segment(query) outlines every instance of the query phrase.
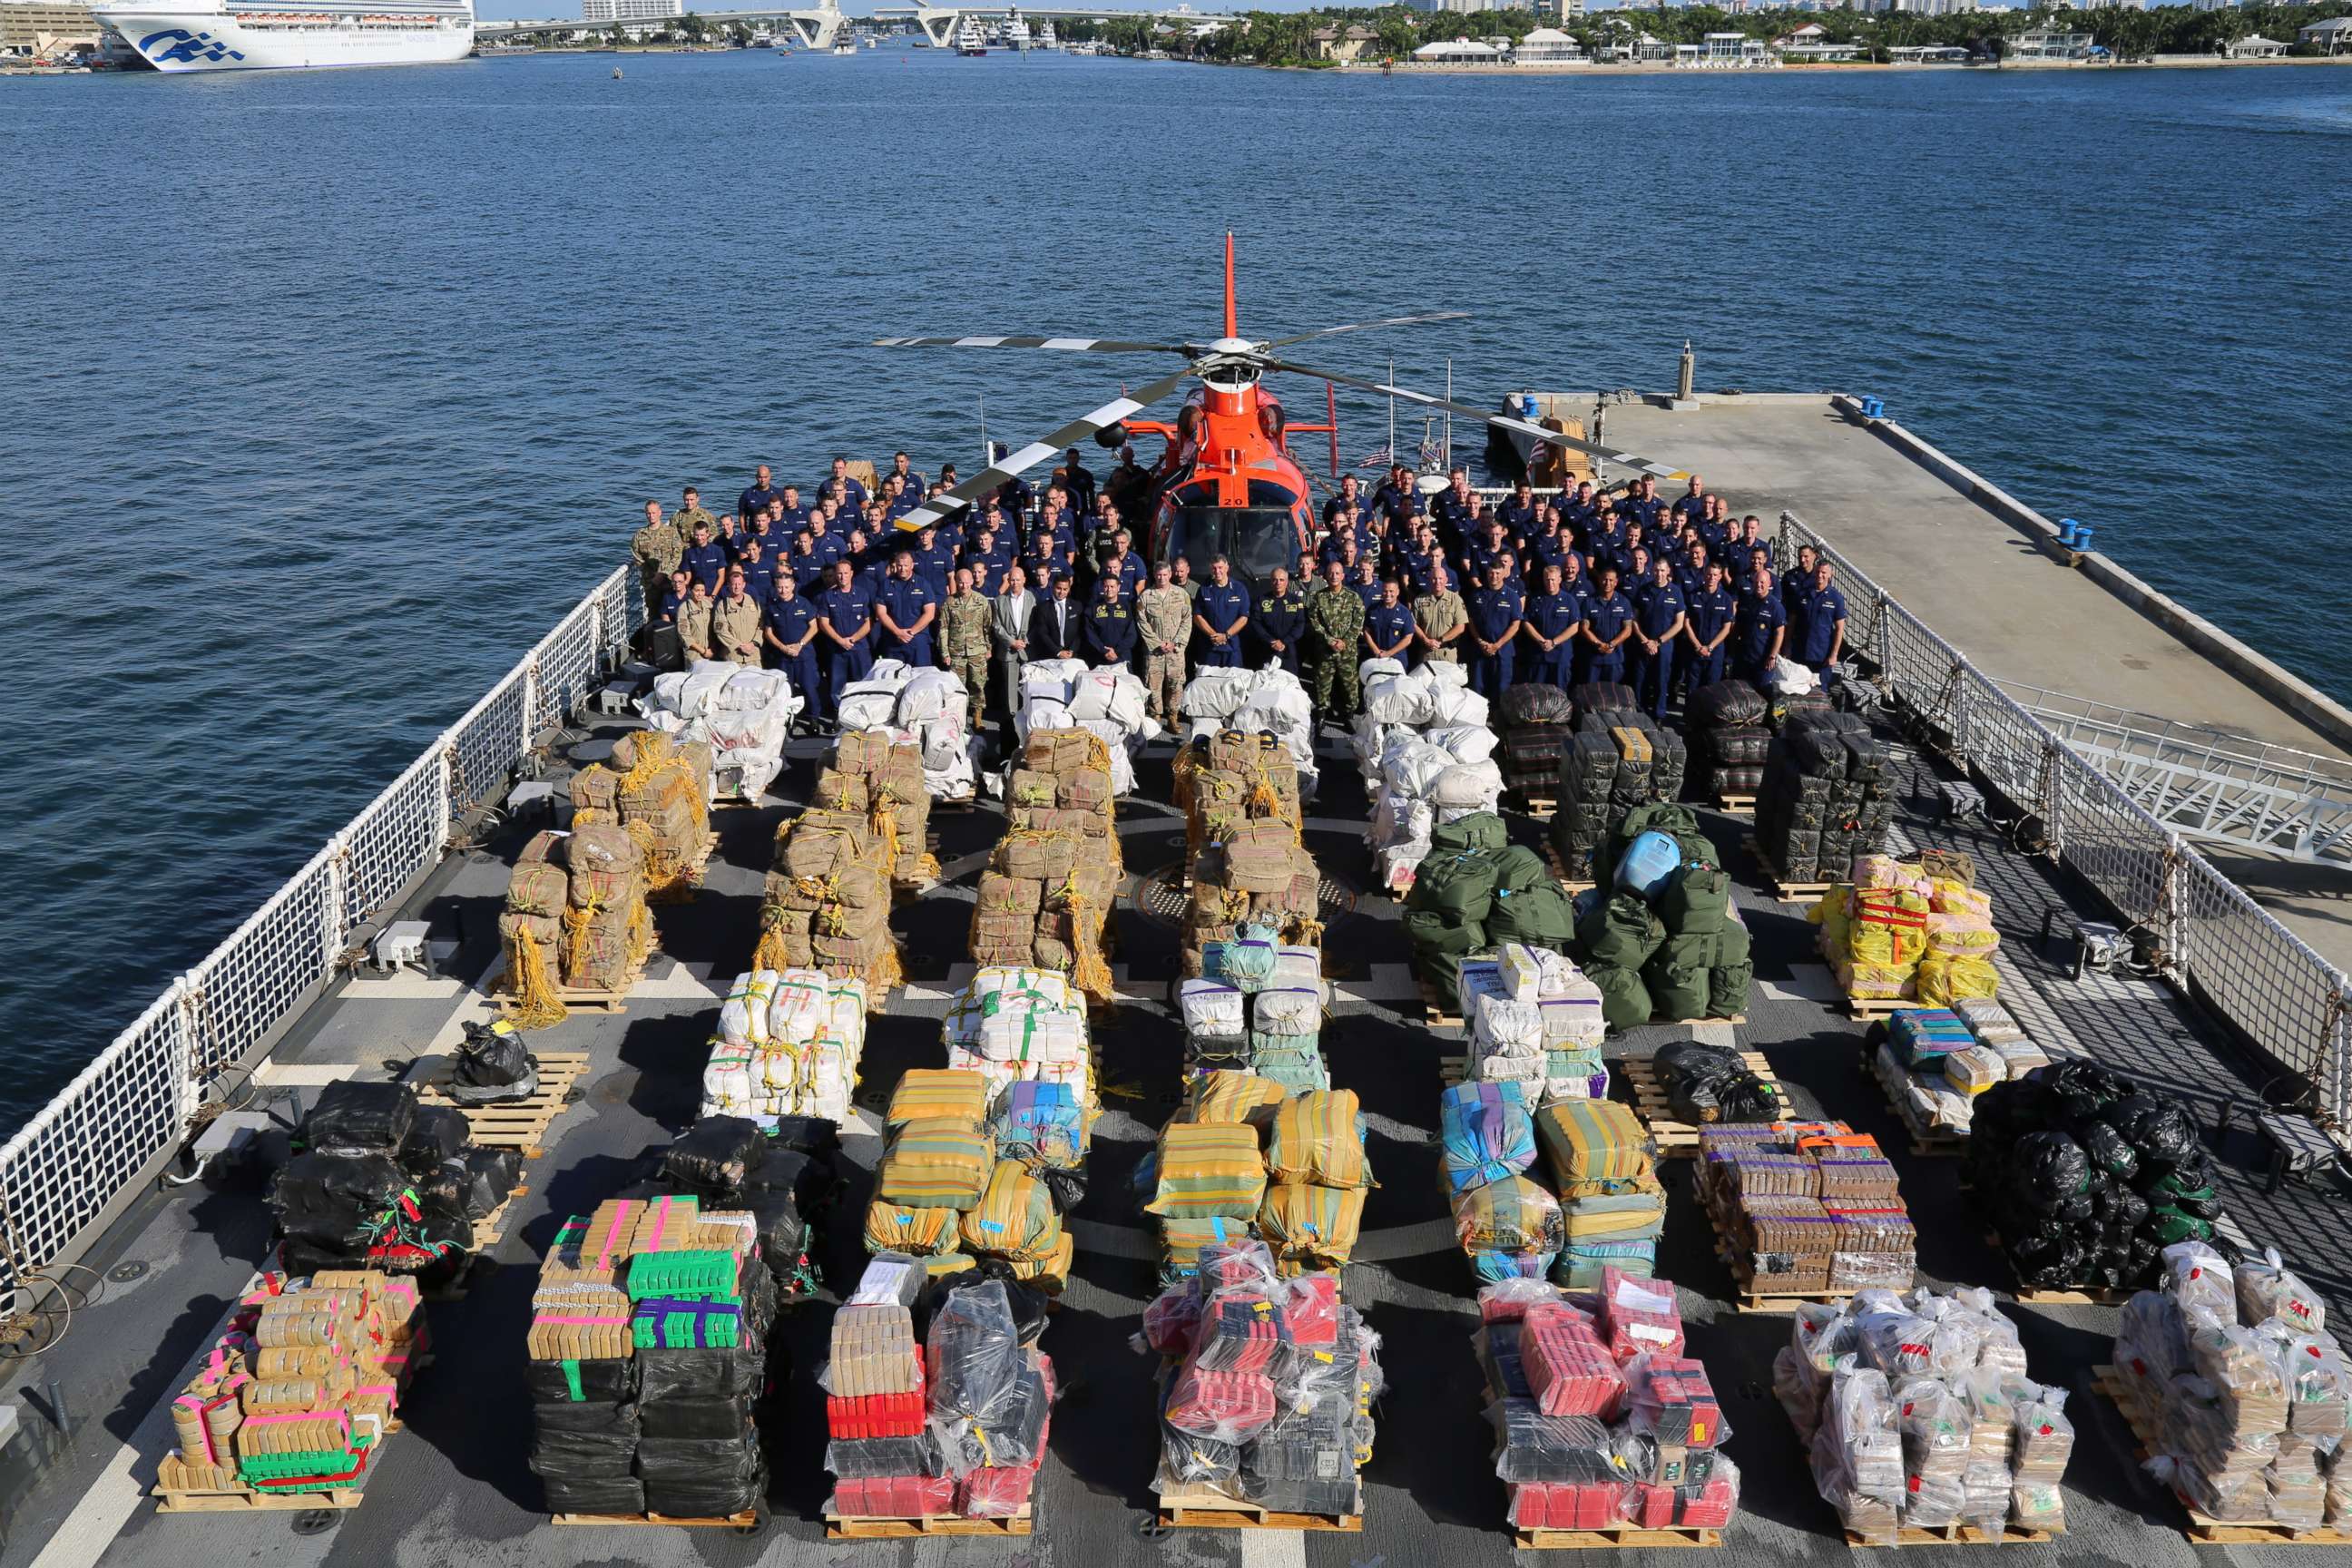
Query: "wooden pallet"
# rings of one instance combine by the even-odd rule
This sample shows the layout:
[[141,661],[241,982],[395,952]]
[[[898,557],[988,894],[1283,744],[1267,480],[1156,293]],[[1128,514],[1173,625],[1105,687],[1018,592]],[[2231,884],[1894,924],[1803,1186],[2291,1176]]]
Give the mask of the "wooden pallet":
[[1957,1158],[1965,1156],[1969,1143],[1969,1134],[1922,1127],[1917,1121],[1916,1110],[1885,1083],[1874,1070],[1867,1073],[1890,1111],[1905,1130],[1912,1155],[1922,1158]]
[[1754,816],[1757,797],[1752,794],[1727,793],[1718,794],[1716,803],[1717,809],[1728,815]]
[[[2137,1292],[2137,1289],[2094,1287],[2070,1288],[2020,1288],[2014,1291],[2014,1299],[2021,1304],[2052,1306],[2118,1306],[2127,1301]],[[1984,1245],[2007,1258],[2005,1245],[1997,1232],[1987,1231],[1983,1237]]]
[[503,1239],[506,1215],[515,1199],[528,1195],[530,1190],[528,1184],[519,1184],[510,1191],[509,1197],[474,1226],[475,1252],[486,1252]]
[[826,1515],[826,1539],[907,1539],[928,1536],[954,1537],[1025,1537],[1033,1534],[1033,1510],[1025,1506],[1018,1515],[1006,1518],[971,1518],[956,1515],[906,1517]]
[[1553,795],[1524,794],[1518,795],[1525,814],[1538,819],[1549,819],[1557,809],[1557,797]]
[[693,1528],[731,1528],[749,1534],[760,1528],[760,1516],[755,1510],[728,1516],[674,1516],[655,1513],[635,1514],[580,1514],[560,1513],[550,1516],[553,1524],[567,1526],[671,1526]]
[[1833,880],[1790,881],[1783,879],[1773,862],[1752,836],[1743,838],[1742,845],[1755,858],[1762,868],[1777,898],[1784,903],[1812,903],[1838,884]]
[[1161,1493],[1157,1512],[1158,1524],[1166,1528],[1252,1529],[1360,1532],[1363,1527],[1362,1514],[1286,1513],[1208,1492]]
[[[620,1014],[625,1012],[626,996],[644,974],[641,967],[631,972],[620,986],[612,990],[559,985],[551,986],[554,996],[568,1011]],[[502,990],[497,1000],[502,1015],[510,1017],[519,1010],[519,1004],[511,993]]]
[[1543,847],[1543,854],[1556,881],[1572,896],[1593,888],[1593,882],[1588,879],[1573,879],[1568,876],[1556,846],[1547,841]]
[[1462,1028],[1465,1021],[1459,1013],[1448,1013],[1440,1006],[1433,985],[1426,980],[1417,981],[1425,1026],[1432,1028]]
[[[1658,1079],[1654,1062],[1647,1059],[1624,1059],[1614,1064],[1613,1070],[1629,1085],[1633,1094],[1635,1110],[1648,1128],[1661,1160],[1696,1159],[1699,1144],[1699,1127],[1675,1118],[1669,1098]],[[1740,1053],[1741,1063],[1773,1089],[1786,1107],[1789,1097],[1761,1053],[1752,1051]]]
[[702,845],[689,863],[685,879],[688,884],[698,887],[719,841],[719,834],[714,830],[707,833]]
[[[537,1064],[538,1088],[526,1099],[492,1105],[459,1107],[467,1117],[472,1142],[489,1147],[517,1149],[530,1160],[542,1156],[549,1125],[567,1109],[568,1096],[588,1072],[590,1058],[585,1052],[532,1052]],[[425,1080],[417,1084],[417,1100],[423,1105],[453,1105],[446,1091],[450,1066],[445,1063],[426,1070]]]
[[243,1490],[170,1490],[159,1487],[151,1494],[159,1500],[158,1513],[337,1510],[356,1509],[362,1500],[363,1491],[357,1488],[310,1492],[260,1492]]
[[943,812],[962,814],[971,812],[978,806],[979,795],[975,793],[951,796],[932,796],[930,809],[933,814]]
[[1854,1548],[1879,1546],[1918,1546],[1942,1544],[2011,1544],[2048,1542],[2054,1538],[2051,1531],[2011,1524],[1995,1532],[1963,1523],[1935,1527],[1900,1526],[1893,1539],[1873,1537],[1850,1530],[1844,1532],[1847,1544]]
[[[2299,1532],[2285,1525],[2262,1521],[2227,1521],[2215,1520],[2195,1509],[2176,1490],[2174,1495],[2188,1517],[2184,1533],[2192,1543],[2203,1544],[2352,1545],[2352,1530],[2340,1525],[2325,1526]],[[2132,1384],[2112,1364],[2093,1367],[2091,1380],[2095,1388],[2116,1405],[2139,1446],[2136,1458],[2144,1461],[2158,1444],[2156,1424]]]
[[1871,1021],[1890,1017],[1895,1012],[1919,1009],[1923,1005],[1915,998],[1866,998],[1849,995],[1844,998],[1844,1005],[1850,1016],[1859,1020]]
[[1673,1548],[1712,1548],[1721,1545],[1721,1531],[1697,1527],[1641,1527],[1630,1524],[1617,1524],[1592,1530],[1539,1528],[1513,1531],[1514,1545],[1522,1550],[1610,1549],[1648,1547]]

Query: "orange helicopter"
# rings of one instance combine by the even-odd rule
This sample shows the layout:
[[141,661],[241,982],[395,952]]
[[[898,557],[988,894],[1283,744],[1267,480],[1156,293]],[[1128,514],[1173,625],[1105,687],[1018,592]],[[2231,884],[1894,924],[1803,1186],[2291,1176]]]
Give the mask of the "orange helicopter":
[[[1438,311],[1354,323],[1258,343],[1240,337],[1234,283],[1233,235],[1224,237],[1224,335],[1207,343],[1155,343],[1090,338],[1014,336],[919,337],[876,340],[875,347],[1016,348],[1069,352],[1180,353],[1188,361],[1183,369],[1111,401],[993,463],[898,519],[898,529],[910,531],[935,523],[1091,435],[1104,448],[1118,448],[1138,433],[1163,437],[1165,448],[1151,468],[1139,506],[1130,496],[1129,522],[1148,521],[1148,557],[1154,562],[1187,558],[1201,580],[1215,556],[1226,557],[1236,578],[1260,585],[1276,566],[1294,566],[1317,538],[1317,517],[1307,480],[1287,448],[1290,435],[1331,434],[1336,443],[1336,415],[1318,424],[1288,424],[1280,400],[1261,384],[1265,372],[1289,372],[1450,412],[1667,479],[1681,471],[1625,453],[1578,442],[1546,426],[1357,376],[1310,368],[1276,358],[1270,351],[1311,340],[1374,329],[1465,319],[1466,311]],[[1141,411],[1196,378],[1200,383],[1171,422],[1137,418]]]

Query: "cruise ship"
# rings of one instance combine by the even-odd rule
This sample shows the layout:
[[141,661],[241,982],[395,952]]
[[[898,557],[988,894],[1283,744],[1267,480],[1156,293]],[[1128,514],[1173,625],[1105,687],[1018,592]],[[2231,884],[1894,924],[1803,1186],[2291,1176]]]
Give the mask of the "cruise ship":
[[438,63],[464,59],[473,48],[475,20],[472,0],[161,0],[100,2],[92,12],[157,69],[171,72]]

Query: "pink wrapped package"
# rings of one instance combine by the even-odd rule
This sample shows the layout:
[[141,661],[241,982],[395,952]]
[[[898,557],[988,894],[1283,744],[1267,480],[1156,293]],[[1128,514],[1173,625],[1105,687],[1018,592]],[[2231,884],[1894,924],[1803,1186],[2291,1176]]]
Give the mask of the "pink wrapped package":
[[1549,1415],[1591,1415],[1606,1419],[1615,1415],[1626,1387],[1616,1363],[1580,1314],[1560,1306],[1540,1306],[1528,1310],[1522,1325],[1519,1345],[1522,1364],[1541,1412]]
[[942,1475],[838,1479],[827,1511],[842,1517],[919,1518],[945,1515],[955,1511],[955,1478]]
[[1667,1282],[1630,1276],[1612,1266],[1603,1268],[1600,1303],[1600,1331],[1612,1356],[1621,1363],[1644,1353],[1683,1354],[1685,1344],[1673,1285]]

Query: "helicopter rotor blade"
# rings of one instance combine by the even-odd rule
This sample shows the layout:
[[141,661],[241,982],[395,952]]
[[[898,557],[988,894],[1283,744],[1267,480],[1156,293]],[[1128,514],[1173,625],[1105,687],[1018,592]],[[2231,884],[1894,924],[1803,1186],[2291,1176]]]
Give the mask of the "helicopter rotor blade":
[[911,337],[874,340],[871,346],[896,348],[1012,348],[1072,352],[1193,353],[1197,351],[1187,345],[1074,337],[1008,336],[974,336],[952,337]]
[[1447,321],[1469,319],[1469,312],[1449,310],[1403,316],[1347,324],[1294,335],[1274,341],[1263,346],[1268,349],[1281,347],[1327,337],[1360,331]]
[[1617,449],[1584,442],[1526,419],[1488,409],[1483,409],[1368,378],[1303,366],[1264,356],[1254,356],[1264,369],[1300,374],[1396,397],[1431,408],[1446,411],[1500,428],[1519,432],[1551,445],[1574,450],[1622,468],[1668,481],[1688,479],[1689,471]]
[[1038,440],[1012,452],[944,492],[935,491],[919,506],[897,520],[898,530],[910,533],[935,523],[992,491],[1019,474],[1070,447],[1132,416],[1180,388],[1196,374],[1188,367],[1079,416]]

